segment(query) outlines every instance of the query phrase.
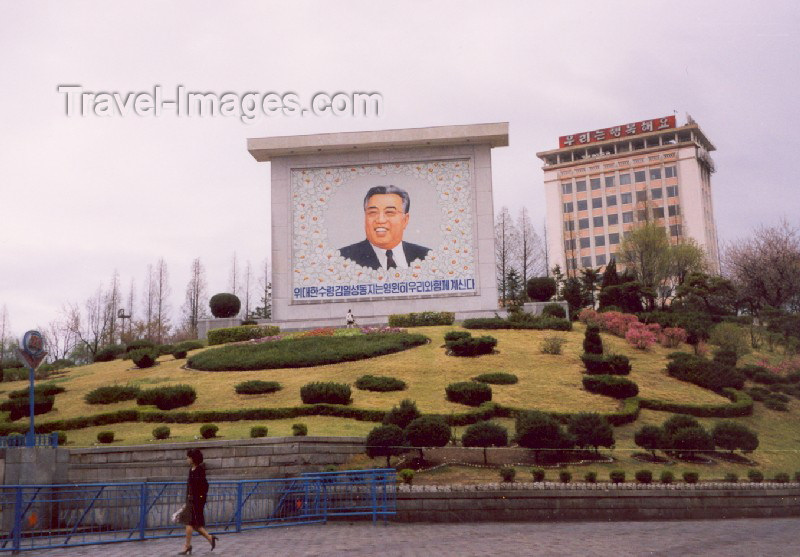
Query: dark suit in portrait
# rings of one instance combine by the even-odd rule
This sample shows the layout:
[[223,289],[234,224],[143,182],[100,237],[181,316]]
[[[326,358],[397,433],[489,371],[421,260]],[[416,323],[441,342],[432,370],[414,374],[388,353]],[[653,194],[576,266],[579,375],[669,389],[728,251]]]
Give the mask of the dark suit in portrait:
[[[352,261],[361,266],[368,267],[376,270],[381,268],[380,262],[372,246],[367,239],[344,247],[340,249],[341,256]],[[413,261],[425,259],[429,252],[430,248],[403,241],[402,244],[406,260],[409,266]]]

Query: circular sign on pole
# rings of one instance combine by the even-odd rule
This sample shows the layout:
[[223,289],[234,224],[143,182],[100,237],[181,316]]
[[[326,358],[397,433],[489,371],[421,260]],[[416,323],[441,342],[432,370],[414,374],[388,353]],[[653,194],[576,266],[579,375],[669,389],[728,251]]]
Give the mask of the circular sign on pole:
[[35,358],[43,354],[44,352],[44,339],[42,334],[36,330],[29,330],[24,335],[22,341],[22,350],[27,354]]

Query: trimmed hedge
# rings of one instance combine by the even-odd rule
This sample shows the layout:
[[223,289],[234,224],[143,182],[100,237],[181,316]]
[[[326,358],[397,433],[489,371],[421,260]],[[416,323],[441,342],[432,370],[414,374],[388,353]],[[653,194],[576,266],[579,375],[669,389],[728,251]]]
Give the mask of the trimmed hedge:
[[187,340],[179,343],[175,346],[175,350],[183,350],[188,351],[198,349],[205,347],[205,342],[198,340]]
[[610,355],[606,355],[586,352],[581,355],[581,359],[586,369],[586,372],[591,375],[607,374],[614,375],[628,375],[631,370],[631,366],[628,357],[616,354]]
[[421,313],[393,314],[389,316],[388,321],[389,326],[394,327],[410,327],[423,326],[446,325],[453,325],[456,315],[452,312],[419,312]]
[[566,312],[565,308],[561,305],[556,303],[552,303],[545,305],[542,309],[542,317],[548,317],[562,319],[566,319]]
[[234,327],[215,329],[208,331],[207,337],[209,346],[235,342],[239,342],[278,335],[280,332],[280,328],[276,326],[269,326],[248,325]]
[[214,424],[205,424],[200,427],[200,434],[203,439],[210,439],[216,437],[219,430],[219,427]]
[[[65,392],[65,388],[52,383],[47,383],[43,384],[35,385],[34,390],[34,398],[41,397],[51,397],[61,393]],[[29,388],[25,388],[23,389],[15,390],[8,393],[9,399],[18,399],[23,398],[27,401],[29,397]]]
[[[9,417],[10,421],[14,421],[22,417],[26,417],[30,416],[30,407],[28,398],[14,398],[0,404],[0,411],[5,411],[9,412]],[[54,401],[54,396],[34,395],[34,415],[38,415],[48,413],[53,409]]]
[[472,378],[472,380],[483,383],[504,385],[515,384],[519,381],[517,376],[513,374],[502,372],[493,372],[491,373],[485,373]]
[[293,436],[307,436],[308,432],[308,428],[306,424],[302,423],[296,423],[292,425],[292,432]]
[[303,403],[308,404],[322,403],[346,405],[352,403],[351,394],[351,390],[349,385],[339,383],[327,382],[313,382],[303,386],[300,392]]
[[614,398],[623,399],[634,397],[638,394],[638,386],[634,382],[619,376],[607,375],[592,375],[583,377],[583,385],[586,390],[593,393],[606,395]]
[[446,343],[452,342],[471,337],[471,333],[467,331],[449,331],[444,335],[444,339]]
[[131,341],[127,344],[125,348],[125,352],[128,353],[132,352],[132,351],[144,348],[155,348],[155,345],[152,341],[144,339],[139,339]]
[[322,336],[288,339],[251,345],[241,345],[227,346],[200,352],[189,357],[188,366],[194,369],[206,371],[243,371],[267,369],[306,367],[358,360],[399,352],[428,342],[428,338],[420,334],[398,333],[388,333],[352,336]]
[[478,406],[485,402],[491,401],[492,395],[492,390],[490,386],[484,383],[471,381],[451,383],[445,389],[447,401],[473,406]]
[[268,436],[268,428],[265,426],[253,426],[250,430],[250,438],[262,438]]
[[125,351],[125,347],[121,345],[117,344],[103,346],[95,355],[93,359],[94,362],[109,362],[115,360],[117,356],[122,355]]
[[151,389],[140,391],[136,398],[138,405],[154,405],[161,410],[169,410],[180,407],[191,405],[196,399],[196,392],[193,387],[186,385],[176,385],[172,386],[158,387]]
[[569,320],[549,317],[539,317],[521,321],[512,321],[497,317],[492,318],[481,318],[467,319],[463,321],[462,326],[467,329],[518,329],[549,330],[570,331],[572,328],[572,324]]
[[170,438],[171,431],[168,426],[158,426],[152,430],[152,434],[154,439],[161,440]]
[[218,293],[210,297],[209,304],[212,314],[216,318],[228,318],[233,317],[238,314],[241,308],[241,301],[235,294],[229,293]]
[[84,396],[84,399],[87,404],[110,404],[118,402],[136,399],[140,391],[139,387],[131,386],[123,386],[113,385],[107,386],[99,387],[91,391]]
[[491,354],[497,344],[497,339],[490,336],[483,336],[479,337],[470,337],[448,342],[447,347],[452,355],[462,357],[473,357],[481,355]]
[[142,348],[129,352],[129,357],[138,368],[142,369],[154,366],[159,354],[158,350],[154,348]]
[[378,392],[403,391],[408,387],[404,381],[391,377],[383,376],[365,375],[358,378],[355,383],[357,389]]
[[236,384],[235,387],[236,394],[254,395],[255,394],[267,394],[279,391],[282,387],[280,383],[273,381],[251,380]]
[[96,436],[98,442],[104,444],[108,444],[113,443],[115,435],[113,431],[102,431],[97,433],[97,438]]
[[751,415],[753,411],[753,399],[747,393],[730,388],[725,388],[722,393],[730,399],[733,403],[716,405],[710,404],[697,404],[681,403],[643,398],[639,400],[641,408],[689,415],[699,417],[738,417]]
[[745,381],[744,375],[736,369],[719,364],[694,355],[677,352],[669,355],[670,361],[667,365],[667,372],[672,377],[695,384],[701,387],[720,392],[727,387],[731,387],[735,389],[741,389]]

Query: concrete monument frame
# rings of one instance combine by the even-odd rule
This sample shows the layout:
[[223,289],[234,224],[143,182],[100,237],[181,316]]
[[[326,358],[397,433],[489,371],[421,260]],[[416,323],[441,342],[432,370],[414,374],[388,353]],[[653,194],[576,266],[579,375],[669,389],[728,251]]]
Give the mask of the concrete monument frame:
[[[485,124],[295,136],[248,139],[248,150],[258,162],[271,162],[272,298],[273,322],[287,329],[292,329],[343,324],[346,311],[352,309],[359,324],[387,323],[389,314],[428,311],[450,311],[456,313],[457,319],[492,314],[499,309],[495,274],[494,233],[491,163],[491,148],[508,145],[508,123]],[[466,160],[470,167],[471,200],[473,213],[473,238],[477,248],[476,265],[476,292],[470,294],[423,297],[411,294],[390,298],[335,299],[311,303],[292,299],[292,232],[291,173],[298,170],[329,167],[443,161]]]

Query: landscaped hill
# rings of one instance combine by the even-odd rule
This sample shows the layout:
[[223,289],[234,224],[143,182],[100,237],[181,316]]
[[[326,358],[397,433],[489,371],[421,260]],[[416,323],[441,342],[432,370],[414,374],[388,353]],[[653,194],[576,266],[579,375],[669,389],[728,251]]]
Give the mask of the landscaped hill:
[[[607,415],[620,411],[622,403],[612,398],[587,392],[582,385],[584,367],[580,358],[585,327],[578,323],[571,332],[524,330],[499,330],[487,332],[499,340],[495,354],[465,359],[445,354],[444,334],[461,327],[421,327],[410,330],[429,337],[431,342],[395,353],[352,362],[297,368],[254,371],[207,372],[185,369],[186,360],[176,360],[171,356],[162,356],[155,367],[138,370],[129,359],[66,369],[50,379],[67,390],[56,396],[52,412],[36,416],[37,425],[126,410],[156,410],[131,400],[105,405],[87,405],[83,397],[98,387],[112,385],[133,385],[142,388],[181,384],[193,386],[198,396],[192,405],[165,411],[164,416],[207,411],[223,412],[214,420],[223,438],[248,437],[250,425],[267,425],[270,435],[289,435],[292,423],[303,422],[309,425],[309,435],[366,435],[377,423],[329,416],[280,416],[277,420],[225,421],[223,413],[251,409],[301,408],[300,388],[311,382],[347,383],[352,387],[352,409],[387,411],[403,399],[415,400],[421,412],[457,416],[473,409],[445,400],[445,386],[489,372],[509,372],[520,378],[516,384],[492,385],[494,403],[513,409],[534,409],[560,413],[595,412]],[[657,346],[646,352],[632,348],[622,339],[603,333],[605,350],[628,355],[633,369],[628,377],[639,385],[639,398],[684,404],[727,405],[731,401],[713,392],[667,376],[665,368],[670,350]],[[800,427],[800,401],[790,400],[788,413],[769,410],[757,402],[752,416],[734,418],[758,432],[761,443],[753,458],[759,462],[790,473],[800,468],[800,458],[797,452]],[[149,421],[112,424],[67,431],[71,446],[91,445],[99,429],[114,430],[120,443],[131,444],[152,442],[152,429],[159,423]],[[661,424],[671,414],[642,409],[635,422],[615,428],[617,452],[634,451],[633,432],[646,423]],[[385,392],[362,391],[353,387],[357,379],[366,374],[395,377],[407,383],[406,390]],[[282,389],[265,395],[237,395],[234,386],[248,380],[278,381]],[[201,423],[169,423],[172,441],[189,440],[198,435]],[[560,355],[541,354],[540,346],[544,338],[558,336],[566,340]],[[25,381],[2,384],[4,398],[9,390],[25,388]],[[513,419],[495,418],[513,431]],[[712,426],[718,418],[700,418],[703,425]],[[14,423],[24,426],[27,417]]]

